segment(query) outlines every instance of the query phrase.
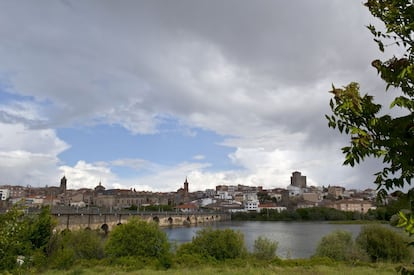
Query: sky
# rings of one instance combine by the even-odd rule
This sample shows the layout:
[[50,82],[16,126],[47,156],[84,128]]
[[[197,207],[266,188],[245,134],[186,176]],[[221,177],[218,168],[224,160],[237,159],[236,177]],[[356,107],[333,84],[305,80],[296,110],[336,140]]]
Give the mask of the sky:
[[326,114],[330,114],[329,101],[332,84],[341,87],[353,81],[360,83],[362,93],[373,94],[377,102],[387,105],[393,95],[384,93],[384,87],[370,61],[382,57],[366,26],[370,23],[380,25],[370,14],[361,1],[337,0],[275,0],[239,0],[109,1],[105,0],[71,1],[0,1],[0,185],[58,186],[61,177],[66,176],[69,189],[93,188],[100,182],[107,188],[120,188],[163,192],[176,191],[188,177],[190,191],[204,190],[220,184],[258,186],[266,188],[288,187],[292,172],[299,171],[306,176],[308,185],[322,186],[335,185],[358,189],[375,188],[373,174],[381,168],[379,160],[369,160],[354,168],[343,166],[344,157],[340,149],[348,144],[349,140],[327,126]]

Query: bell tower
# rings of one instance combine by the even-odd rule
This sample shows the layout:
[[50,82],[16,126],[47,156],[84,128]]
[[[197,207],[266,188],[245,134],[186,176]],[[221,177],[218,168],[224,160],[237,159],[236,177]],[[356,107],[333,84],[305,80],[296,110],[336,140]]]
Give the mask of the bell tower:
[[67,180],[65,176],[63,176],[60,182],[60,193],[65,193],[67,189]]
[[187,177],[184,183],[184,191],[187,195],[189,190],[188,187],[189,183],[188,182]]

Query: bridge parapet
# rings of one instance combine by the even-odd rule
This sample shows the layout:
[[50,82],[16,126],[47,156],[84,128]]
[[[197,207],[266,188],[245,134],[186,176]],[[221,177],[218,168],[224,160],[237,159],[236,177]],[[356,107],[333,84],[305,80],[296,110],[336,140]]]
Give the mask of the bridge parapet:
[[161,212],[121,213],[123,212],[115,213],[60,213],[52,212],[58,221],[57,230],[62,230],[66,229],[73,230],[85,229],[88,228],[93,230],[97,229],[101,229],[107,232],[117,225],[125,223],[130,219],[134,217],[137,217],[148,222],[156,222],[161,226],[165,227],[168,226],[186,226],[230,220],[231,217],[229,213],[206,213],[198,212],[188,213],[166,212]]

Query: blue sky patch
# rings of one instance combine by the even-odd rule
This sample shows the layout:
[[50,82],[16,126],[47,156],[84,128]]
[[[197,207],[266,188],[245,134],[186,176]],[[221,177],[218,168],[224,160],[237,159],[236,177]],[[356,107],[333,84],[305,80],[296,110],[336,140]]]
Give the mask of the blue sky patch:
[[[172,124],[177,123],[173,120],[167,120],[160,126],[159,133],[148,135],[134,135],[124,128],[117,125],[97,125],[90,127],[63,128],[57,129],[57,135],[71,146],[70,148],[60,154],[59,157],[65,164],[73,166],[80,160],[84,160],[90,163],[101,161],[109,162],[120,159],[140,159],[161,165],[169,166],[184,162],[200,162],[215,163],[210,169],[217,170],[230,169],[233,165],[227,156],[234,149],[219,144],[224,138],[210,131],[206,131],[201,129],[191,129],[191,135],[186,132],[178,131]],[[119,172],[126,176],[132,176],[139,172],[131,168],[120,166],[114,166],[113,170],[115,173]],[[143,170],[138,173],[145,173]],[[142,169],[145,170],[145,164]]]

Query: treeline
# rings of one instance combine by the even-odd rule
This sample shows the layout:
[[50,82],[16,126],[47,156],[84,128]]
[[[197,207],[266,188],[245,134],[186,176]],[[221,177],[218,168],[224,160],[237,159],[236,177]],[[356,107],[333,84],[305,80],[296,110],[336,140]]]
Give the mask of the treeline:
[[232,214],[232,220],[264,221],[337,221],[344,220],[342,221],[351,220],[372,220],[376,219],[376,215],[374,211],[370,211],[366,214],[360,213],[358,212],[342,211],[336,209],[323,207],[313,207],[311,208],[300,208],[295,210],[291,210],[279,211],[272,209],[265,209],[260,212],[237,212]]
[[279,211],[272,209],[265,209],[260,212],[238,212],[232,214],[232,220],[239,220],[262,221],[337,221],[341,220],[345,221],[356,220],[369,220],[390,221],[394,224],[396,224],[399,211],[405,211],[407,212],[414,211],[414,188],[405,193],[398,191],[394,192],[392,198],[382,203],[375,209],[371,209],[365,214],[359,212],[343,211],[331,208],[323,207],[301,208],[294,210]]

